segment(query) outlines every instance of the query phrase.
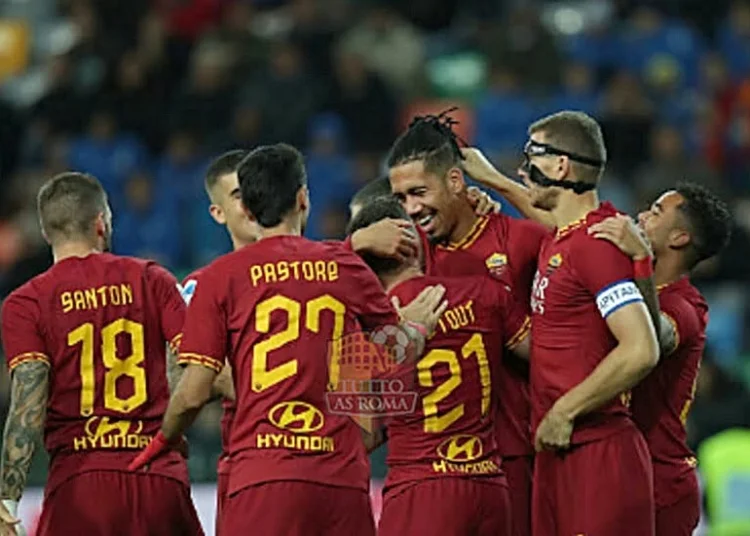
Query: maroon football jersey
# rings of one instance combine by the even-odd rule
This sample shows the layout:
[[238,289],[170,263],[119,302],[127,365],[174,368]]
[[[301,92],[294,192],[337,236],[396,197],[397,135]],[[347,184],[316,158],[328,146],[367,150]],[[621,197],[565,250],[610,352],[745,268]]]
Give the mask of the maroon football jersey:
[[[164,269],[153,262],[103,253],[64,259],[13,292],[4,302],[2,312],[2,339],[10,370],[29,360],[43,361],[50,366],[49,400],[45,426],[45,446],[51,458],[47,493],[74,474],[94,470],[125,470],[135,456],[159,430],[170,396],[166,374],[166,345],[178,345],[185,316],[185,305],[180,295],[176,279]],[[188,484],[186,463],[177,453],[172,453],[150,465],[150,472],[177,478]]]
[[235,419],[230,432],[230,493],[251,485],[276,480],[302,480],[367,490],[369,485],[369,466],[359,428],[349,416],[332,414],[326,404],[329,387],[338,385],[339,363],[333,342],[359,330],[399,324],[398,316],[376,277],[361,259],[340,243],[321,243],[294,236],[277,236],[266,239],[220,258],[203,271],[187,314],[184,340],[181,346],[180,362],[204,365],[219,371],[226,355],[232,368],[237,400]]
[[[527,220],[515,219],[503,214],[492,214],[478,219],[473,228],[459,243],[435,247],[433,254],[433,262],[428,268],[428,274],[452,276],[473,275],[487,275],[510,284],[519,303],[528,304],[533,279],[542,240],[551,233],[537,223]],[[527,365],[516,359],[502,359],[499,372],[495,378],[495,392],[503,398],[503,403],[498,406],[499,414],[496,421],[498,444],[502,457],[530,454],[532,450],[529,434],[529,418],[530,414]]]
[[669,318],[677,334],[677,346],[671,355],[663,355],[657,367],[633,390],[632,405],[633,417],[647,440],[654,464],[654,486],[657,507],[671,505],[695,484],[690,479],[684,478],[697,465],[694,453],[687,447],[685,425],[695,392],[698,372],[705,345],[708,319],[708,305],[700,293],[686,277],[659,289],[660,310]]
[[[220,473],[224,473],[229,470],[225,463],[228,459],[229,453],[228,447],[229,443],[229,435],[235,412],[235,402],[229,399],[222,399],[222,417],[220,423],[220,434],[222,450],[219,460],[219,466],[217,470]],[[201,268],[194,271],[184,278],[181,288],[181,293],[187,305],[189,305],[198,283],[199,277],[203,270]]]
[[499,362],[504,346],[511,348],[523,339],[529,329],[529,320],[524,308],[516,306],[508,286],[484,276],[453,278],[427,276],[408,280],[394,287],[389,294],[399,297],[401,303],[407,303],[416,297],[426,286],[443,284],[449,305],[439,322],[435,335],[428,341],[424,354],[417,363],[417,406],[414,413],[390,418],[386,421],[388,445],[386,488],[411,481],[440,477],[479,477],[493,481],[504,481],[495,434],[496,405],[503,402],[504,393],[492,393],[496,383],[492,380],[498,372]]
[[[610,331],[605,320],[608,315],[625,305],[643,300],[633,281],[632,261],[611,243],[590,236],[587,230],[589,226],[618,213],[610,203],[603,203],[599,208],[589,213],[585,218],[559,230],[545,241],[540,252],[531,301],[532,313],[531,350],[531,389],[532,425],[534,430],[558,398],[585,379],[616,346],[616,340]],[[571,442],[578,443],[605,436],[622,427],[631,425],[628,396],[624,395],[611,401],[601,408],[576,420]]]

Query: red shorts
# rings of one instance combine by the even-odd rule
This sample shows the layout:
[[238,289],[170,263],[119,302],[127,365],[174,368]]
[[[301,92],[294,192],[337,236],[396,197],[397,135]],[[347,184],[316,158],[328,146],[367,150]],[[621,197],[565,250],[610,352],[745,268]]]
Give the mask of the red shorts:
[[476,536],[511,536],[511,527],[508,488],[504,484],[486,483],[478,479],[456,478],[435,478],[399,486],[387,491],[383,500],[383,506],[378,529],[378,536],[424,535],[433,534],[443,536],[464,536],[468,534]]
[[217,501],[215,519],[215,532],[216,536],[220,535],[221,522],[227,498],[229,486],[229,473],[218,472],[217,475]]
[[546,452],[536,454],[532,499],[532,531],[535,536],[556,536],[561,535],[654,536],[655,516],[651,459],[645,440],[635,428],[630,429],[584,444],[573,447],[564,453]]
[[114,536],[129,534],[144,536],[203,536],[203,531],[191,500],[189,487],[171,478],[155,475],[109,471],[92,471],[77,475],[61,484],[44,500],[37,536],[79,535]]
[[656,536],[691,536],[700,521],[701,499],[699,487],[696,479],[694,490],[669,506],[656,508]]
[[533,456],[516,456],[503,458],[502,467],[507,479],[510,498],[512,529],[513,536],[531,536],[531,494],[533,474]]
[[222,518],[222,534],[231,535],[251,534],[266,535],[307,536],[321,535],[332,536],[375,536],[375,530],[369,494],[360,490],[299,481],[276,481],[247,487],[227,497]]

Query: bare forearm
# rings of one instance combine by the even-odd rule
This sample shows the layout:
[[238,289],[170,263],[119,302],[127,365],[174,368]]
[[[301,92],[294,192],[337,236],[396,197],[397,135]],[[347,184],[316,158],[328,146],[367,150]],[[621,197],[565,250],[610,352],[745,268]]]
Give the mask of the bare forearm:
[[660,327],[661,317],[657,291],[652,277],[644,278],[635,279],[635,283],[642,295],[646,305],[657,336],[660,334]]
[[212,398],[220,397],[234,401],[236,399],[236,395],[233,382],[231,367],[227,365],[225,365],[220,374],[216,378],[213,385],[212,394]]
[[572,419],[585,415],[599,408],[621,394],[629,390],[647,375],[653,365],[645,362],[641,357],[645,349],[640,346],[619,344],[594,370],[587,378],[560,398],[555,405],[560,412]]
[[0,460],[0,473],[2,481],[2,490],[0,494],[3,499],[20,500],[23,493],[36,445],[41,436],[45,420],[48,391],[48,368],[46,364],[33,362],[21,365],[13,371],[11,405],[4,429],[2,458]]
[[171,393],[175,393],[185,368],[177,363],[178,355],[169,348],[167,350],[167,377],[169,388]]
[[549,212],[542,211],[532,206],[528,190],[524,185],[508,177],[496,170],[480,177],[472,177],[485,186],[497,192],[524,216],[541,224],[550,229],[556,227]]
[[170,402],[164,417],[161,430],[166,439],[171,442],[178,438],[192,425],[202,408],[202,404],[198,405],[186,400],[179,388],[174,394]]
[[367,451],[369,453],[375,450],[386,442],[386,435],[384,427],[377,427],[376,429],[370,430],[361,429],[361,435]]

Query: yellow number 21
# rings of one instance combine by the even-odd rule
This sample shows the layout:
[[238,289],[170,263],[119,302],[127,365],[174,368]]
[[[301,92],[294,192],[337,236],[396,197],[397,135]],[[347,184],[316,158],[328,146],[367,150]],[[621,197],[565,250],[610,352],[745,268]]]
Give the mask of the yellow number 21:
[[[102,362],[106,370],[104,382],[104,409],[125,413],[129,413],[147,401],[147,386],[145,369],[141,366],[145,358],[144,333],[142,324],[121,317],[101,329],[101,352]],[[80,406],[81,416],[92,416],[94,409],[95,387],[95,362],[94,341],[95,329],[93,323],[87,322],[68,333],[67,342],[69,346],[81,345],[80,368],[81,385]],[[123,358],[117,355],[116,337],[121,334],[128,334],[131,340],[131,354]],[[123,376],[131,378],[133,382],[133,394],[127,398],[120,398],[117,393],[117,381]]]
[[[434,380],[432,370],[434,366],[440,363],[446,364],[450,372],[450,377],[435,388],[435,390],[423,397],[424,428],[425,432],[432,433],[442,432],[464,415],[465,407],[463,403],[457,404],[441,416],[438,411],[438,404],[450,395],[462,382],[461,366],[455,351],[443,349],[435,349],[426,354],[417,364],[419,384],[424,387],[434,387]],[[490,368],[485,347],[480,333],[475,333],[461,348],[462,359],[466,359],[475,354],[478,363],[481,388],[481,412],[483,416],[489,411],[491,396],[491,377]]]

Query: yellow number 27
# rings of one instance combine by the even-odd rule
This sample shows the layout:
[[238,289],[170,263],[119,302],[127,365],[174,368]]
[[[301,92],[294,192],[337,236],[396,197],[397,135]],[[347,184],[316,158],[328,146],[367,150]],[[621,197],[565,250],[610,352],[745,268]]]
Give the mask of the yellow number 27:
[[[101,331],[101,354],[102,362],[106,370],[104,382],[104,409],[125,413],[131,412],[147,401],[147,387],[145,370],[142,365],[145,358],[144,335],[143,324],[121,318],[106,325]],[[80,402],[80,411],[82,416],[92,416],[94,409],[95,387],[95,362],[94,341],[95,329],[92,323],[86,322],[68,333],[67,342],[69,346],[81,345],[80,368],[81,387]],[[117,393],[117,381],[123,376],[131,378],[133,382],[133,394],[127,398],[120,398]],[[125,357],[118,357],[116,339],[119,334],[127,334],[131,341],[131,354]]]

